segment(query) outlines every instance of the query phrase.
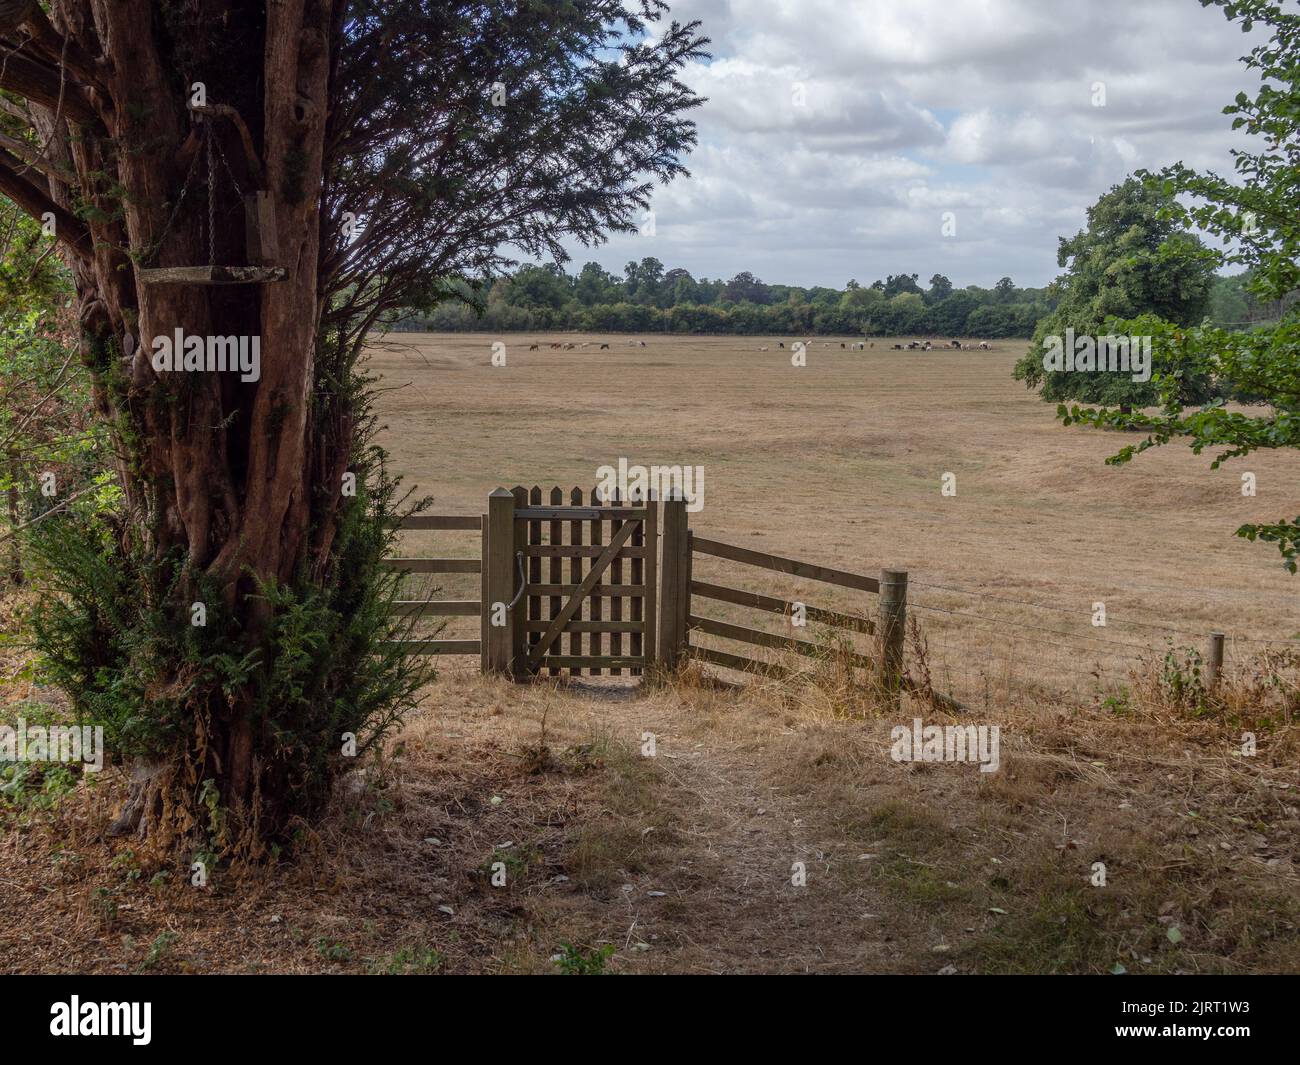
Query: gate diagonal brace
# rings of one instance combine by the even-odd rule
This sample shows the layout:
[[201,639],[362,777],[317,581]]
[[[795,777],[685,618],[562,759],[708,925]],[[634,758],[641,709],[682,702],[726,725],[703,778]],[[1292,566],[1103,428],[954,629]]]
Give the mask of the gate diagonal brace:
[[569,598],[560,612],[551,622],[529,656],[529,668],[536,668],[551,645],[581,605],[582,601],[595,585],[623,546],[631,537],[641,518],[624,523],[594,564],[582,583]]

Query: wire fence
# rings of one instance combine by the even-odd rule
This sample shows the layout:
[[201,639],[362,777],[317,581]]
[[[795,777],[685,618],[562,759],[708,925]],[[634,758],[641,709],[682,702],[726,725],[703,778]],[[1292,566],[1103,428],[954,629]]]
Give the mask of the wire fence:
[[[1195,661],[1202,668],[1211,658],[1209,626],[1203,630],[1133,616],[1131,610],[1096,612],[1081,605],[1022,598],[942,581],[910,579],[907,611],[919,624],[910,636],[909,659],[913,669],[928,669],[932,686],[973,707],[1031,696],[1067,696],[1074,700],[1098,703],[1127,692],[1136,680],[1171,665]],[[1223,670],[1247,668],[1265,651],[1300,651],[1300,638],[1226,634]],[[1214,600],[1217,594],[1196,588],[1198,601]],[[1294,609],[1293,597],[1277,607]],[[1222,595],[1239,606],[1240,596]],[[1162,591],[1189,593],[1186,588]]]

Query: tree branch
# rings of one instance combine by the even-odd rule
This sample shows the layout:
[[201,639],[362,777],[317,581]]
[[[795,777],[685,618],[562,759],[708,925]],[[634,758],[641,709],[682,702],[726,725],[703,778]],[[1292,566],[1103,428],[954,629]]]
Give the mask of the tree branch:
[[52,161],[39,157],[33,146],[20,140],[0,133],[0,149],[6,150],[23,162],[25,168],[35,169],[46,177],[68,184],[70,180],[69,176],[59,171]]
[[55,220],[55,236],[81,257],[89,259],[92,252],[92,239],[88,228],[80,219],[56,203],[20,175],[25,164],[0,148],[0,192],[9,197],[14,203],[33,217],[42,221],[46,213],[52,214]]
[[13,52],[0,65],[0,87],[55,111],[62,105],[63,115],[84,126],[98,127],[102,125],[99,114],[91,102],[84,85],[61,75],[57,67]]

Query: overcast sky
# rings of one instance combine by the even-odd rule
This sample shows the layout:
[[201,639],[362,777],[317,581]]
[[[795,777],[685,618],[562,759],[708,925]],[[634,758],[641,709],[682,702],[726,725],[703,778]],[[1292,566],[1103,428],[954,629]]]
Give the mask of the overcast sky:
[[[676,0],[672,17],[702,20],[714,58],[687,68],[684,81],[709,101],[695,112],[700,144],[687,162],[692,173],[654,194],[654,236],[619,236],[596,250],[575,247],[570,272],[592,258],[620,275],[627,260],[649,255],[696,275],[728,278],[746,268],[767,282],[841,287],[851,277],[865,284],[891,273],[945,274],[957,285],[989,285],[1008,274],[1020,285],[1043,285],[1056,275],[1057,238],[1082,228],[1086,206],[1137,167],[1155,168],[1175,160],[1231,173],[1228,148],[1235,141],[1222,107],[1254,80],[1239,61],[1251,41],[1216,8],[1205,9],[1195,0]],[[954,213],[955,235],[944,236],[945,211]],[[1094,106],[1100,82],[1105,106]]]

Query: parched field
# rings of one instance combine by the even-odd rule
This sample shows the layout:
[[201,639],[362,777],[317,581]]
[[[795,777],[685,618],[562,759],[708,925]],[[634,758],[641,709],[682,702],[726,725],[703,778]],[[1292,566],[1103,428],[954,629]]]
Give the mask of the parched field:
[[[1008,375],[1020,342],[985,352],[896,353],[883,341],[860,353],[818,340],[800,369],[768,338],[592,338],[585,349],[529,351],[533,337],[405,336],[376,344],[385,440],[397,468],[445,513],[477,514],[495,485],[593,485],[598,466],[617,462],[703,465],[705,507],[690,520],[698,534],[849,570],[905,567],[935,683],[969,704],[953,714],[911,695],[894,711],[825,662],[781,682],[690,668],[643,687],[622,678],[517,684],[476,674],[477,659],[448,659],[385,752],[342,780],[327,816],[301,831],[283,861],[254,869],[220,866],[202,891],[190,887],[188,864],[104,834],[125,793],[125,773],[115,770],[64,795],[33,783],[0,807],[0,972],[667,973],[1244,973],[1300,971],[1300,813],[1294,668],[1253,669],[1249,639],[1287,639],[1298,630],[1294,585],[1270,550],[1233,539],[1238,523],[1300,512],[1295,461],[1269,454],[1224,471],[1173,447],[1120,470],[1102,465],[1120,437],[1063,428]],[[893,760],[891,727],[914,717],[1000,729],[1000,767]],[[1237,669],[1208,704],[1171,701],[1158,662],[1168,639],[1199,644],[1212,627],[1235,634]],[[870,613],[873,597],[701,558],[696,575],[790,599]],[[0,647],[1,713],[33,716],[59,709],[17,648]],[[475,556],[476,534],[409,534],[403,553]],[[448,576],[441,597],[477,599],[477,578]],[[1257,474],[1258,498],[1240,496],[1241,469]],[[504,339],[508,365],[491,366],[491,342]],[[1107,628],[1090,625],[1095,601],[1107,603]],[[942,474],[956,474],[957,496],[940,495]],[[1257,751],[1243,752],[1243,730],[1258,734]],[[471,618],[446,634],[476,636]]]
[[[1010,378],[1025,341],[995,341],[991,351],[894,352],[895,339],[875,339],[866,351],[841,350],[849,338],[814,338],[804,367],[791,366],[788,337],[637,337],[588,335],[394,334],[376,344],[373,364],[387,390],[380,404],[395,468],[436,501],[437,512],[479,513],[495,485],[592,486],[599,466],[618,463],[702,466],[705,504],[690,522],[699,535],[871,575],[885,566],[909,570],[914,616],[923,619],[942,683],[966,697],[1027,677],[1078,693],[1121,681],[1145,649],[1203,645],[1210,630],[1229,634],[1229,662],[1244,660],[1262,646],[1251,641],[1291,638],[1300,633],[1300,587],[1282,570],[1276,549],[1235,538],[1239,524],[1300,514],[1300,464],[1294,454],[1258,454],[1218,469],[1180,445],[1157,450],[1122,468],[1103,463],[1130,437],[1059,425],[1051,408]],[[833,589],[766,575],[765,592],[853,609],[875,609]],[[409,553],[453,554],[478,548],[467,540],[410,537]],[[1257,496],[1242,496],[1242,472],[1256,474]],[[1106,604],[1106,629],[1091,624],[1096,602]],[[704,580],[735,572],[707,560]],[[506,366],[491,365],[495,341],[505,343]],[[943,474],[955,474],[956,496],[941,494]],[[552,351],[554,342],[588,345]]]

